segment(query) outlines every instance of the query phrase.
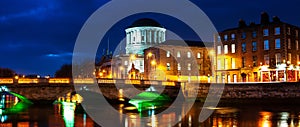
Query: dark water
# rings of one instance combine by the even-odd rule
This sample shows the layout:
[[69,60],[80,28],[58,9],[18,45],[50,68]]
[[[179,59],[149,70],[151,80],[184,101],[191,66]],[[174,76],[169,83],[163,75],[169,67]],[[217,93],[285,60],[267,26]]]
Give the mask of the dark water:
[[[162,117],[158,117],[154,114],[158,112],[157,110],[150,110],[143,113],[139,113],[127,104],[119,104],[113,105],[119,113],[125,113],[128,117],[119,118],[115,121],[122,121],[124,127],[130,127],[157,126],[161,126],[163,125],[158,123],[168,123],[162,126],[191,127],[199,127],[197,126],[206,127],[300,127],[300,106],[294,102],[286,103],[287,102],[268,103],[260,101],[253,101],[246,103],[222,103],[217,107],[212,115],[204,122],[198,122],[199,115],[202,108],[202,103],[196,102],[186,116],[182,114],[177,114],[174,112],[169,112],[162,115]],[[0,127],[97,127],[100,126],[96,123],[85,113],[80,105],[46,104],[33,104],[23,111],[18,113],[4,114],[0,115],[1,117]],[[151,116],[146,120],[142,120],[142,118],[146,116]],[[178,107],[169,107],[173,109]],[[210,108],[209,106],[204,108]]]

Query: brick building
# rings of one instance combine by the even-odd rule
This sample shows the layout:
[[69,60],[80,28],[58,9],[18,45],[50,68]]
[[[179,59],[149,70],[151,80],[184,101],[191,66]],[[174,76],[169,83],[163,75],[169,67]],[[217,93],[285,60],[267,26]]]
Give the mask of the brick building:
[[[211,75],[211,64],[209,54],[209,50],[213,50],[213,43],[208,43],[205,45],[201,42],[189,41],[178,41],[170,40],[150,48],[144,50],[145,70],[144,77],[145,79],[158,80],[186,81],[195,82],[197,81],[206,82],[210,81]],[[209,46],[209,49],[204,46]]]
[[251,23],[248,25],[242,20],[239,21],[239,26],[236,28],[228,29],[221,32],[219,34],[215,39],[215,52],[216,50],[215,64],[217,73],[215,78],[217,82],[258,82],[281,81],[297,81],[299,76],[299,57],[300,53],[299,48],[299,27],[283,22],[278,17],[274,17],[271,22],[267,13],[261,13],[261,20],[260,24]]

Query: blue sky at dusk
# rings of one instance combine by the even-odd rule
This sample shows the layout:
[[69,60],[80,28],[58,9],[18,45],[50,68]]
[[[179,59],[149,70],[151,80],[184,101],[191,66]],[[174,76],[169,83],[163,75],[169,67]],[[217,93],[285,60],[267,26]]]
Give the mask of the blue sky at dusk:
[[[94,11],[109,1],[105,0],[80,0],[76,1],[68,0],[1,0],[0,3],[0,55],[0,67],[10,68],[21,74],[29,74],[54,75],[55,71],[59,69],[62,64],[71,63],[73,49],[78,33],[85,22]],[[260,15],[263,10],[271,16],[278,16],[283,21],[300,27],[300,16],[298,8],[300,4],[300,0],[291,0],[287,1],[277,0],[268,1],[256,0],[249,1],[233,0],[228,1],[220,0],[191,0],[204,11],[214,24],[219,31],[237,26],[239,19],[244,19],[247,23],[252,22],[260,23]],[[178,21],[170,22],[167,20],[170,18],[154,14],[139,15],[131,16],[121,21],[112,28],[106,38],[110,38],[111,48],[122,40],[125,36],[125,29],[133,23],[137,19],[146,17],[154,19],[173,31],[179,34],[183,39],[190,40],[198,40],[184,24]]]

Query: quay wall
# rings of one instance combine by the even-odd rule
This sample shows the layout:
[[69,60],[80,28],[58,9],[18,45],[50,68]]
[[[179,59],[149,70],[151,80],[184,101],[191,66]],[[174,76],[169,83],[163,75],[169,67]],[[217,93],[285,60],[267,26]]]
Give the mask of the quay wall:
[[[221,98],[228,99],[245,99],[276,98],[300,98],[300,83],[296,82],[291,83],[249,83],[229,84],[225,84],[225,86]],[[66,96],[67,93],[75,93],[74,85],[66,84],[28,84],[24,85],[6,85],[10,91],[17,93],[31,100],[50,100],[52,101],[58,99],[58,97]],[[189,95],[197,94],[197,98],[206,98],[209,91],[214,92],[221,89],[219,86],[214,89],[209,89],[212,84],[187,84],[184,85],[179,83],[178,82],[176,86],[166,86],[168,87],[156,86],[155,88],[163,93],[168,95],[172,98],[176,98],[177,94],[183,94],[187,99]],[[120,91],[116,89],[115,84],[98,84],[98,86],[92,86],[86,85],[85,87],[94,92],[99,92],[99,86],[101,91],[102,92],[98,94],[103,94],[106,98],[111,99],[118,99],[120,96]],[[150,87],[146,85],[137,85],[133,86],[129,85],[118,85],[118,88],[122,88],[122,96],[125,98],[131,98],[140,92],[135,89],[141,90],[145,90]],[[213,84],[214,85],[220,86],[220,84]],[[84,87],[82,86],[75,86],[78,87]],[[194,92],[197,91],[197,93]]]

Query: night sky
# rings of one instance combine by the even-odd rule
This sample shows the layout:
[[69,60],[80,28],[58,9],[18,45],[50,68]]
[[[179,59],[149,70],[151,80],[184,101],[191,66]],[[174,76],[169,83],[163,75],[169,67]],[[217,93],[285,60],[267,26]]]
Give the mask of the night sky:
[[[55,71],[59,69],[61,65],[71,63],[73,49],[78,33],[85,22],[93,12],[106,3],[108,0],[77,0],[76,2],[72,0],[1,0],[0,3],[0,55],[0,67],[10,68],[21,74],[27,74],[54,75]],[[260,15],[263,11],[267,12],[270,16],[278,16],[283,21],[300,27],[300,16],[298,8],[300,4],[300,0],[290,0],[286,1],[278,0],[243,0],[232,0],[228,1],[222,0],[193,0],[193,2],[201,8],[213,22],[218,31],[237,26],[239,19],[244,19],[247,23],[252,22],[260,23]],[[140,18],[152,18],[159,22],[168,29],[172,30],[186,40],[199,40],[188,27],[179,21],[168,22],[172,19],[166,16],[150,13],[131,16],[126,18],[115,25],[102,41],[106,43],[109,37],[110,47],[112,51],[115,45],[119,43],[125,36],[125,28],[129,26],[136,20]],[[100,56],[106,45],[107,43],[99,48]]]

